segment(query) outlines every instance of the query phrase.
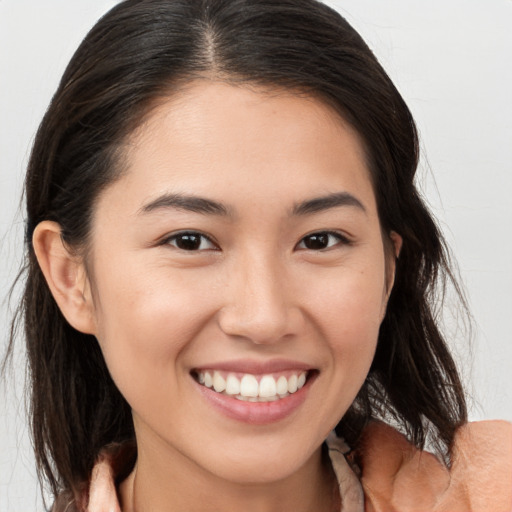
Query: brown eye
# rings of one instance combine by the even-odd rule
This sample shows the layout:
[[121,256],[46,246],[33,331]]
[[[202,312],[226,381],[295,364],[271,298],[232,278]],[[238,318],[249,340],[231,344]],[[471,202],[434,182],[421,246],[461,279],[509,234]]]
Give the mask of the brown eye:
[[211,250],[217,248],[213,242],[206,236],[197,232],[183,232],[174,235],[166,239],[164,243],[175,247],[178,249],[186,251],[194,251]]
[[340,234],[332,232],[317,232],[306,236],[300,241],[297,247],[300,249],[304,249],[318,251],[328,249],[337,245],[342,244],[348,243],[348,241],[345,237]]

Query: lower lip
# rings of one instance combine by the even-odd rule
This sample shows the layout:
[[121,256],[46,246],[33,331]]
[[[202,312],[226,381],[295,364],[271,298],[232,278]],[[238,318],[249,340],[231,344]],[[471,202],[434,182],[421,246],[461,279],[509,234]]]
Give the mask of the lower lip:
[[240,400],[224,394],[218,393],[209,388],[198,383],[194,380],[195,385],[209,404],[228,417],[238,421],[253,425],[261,425],[273,423],[283,420],[294,413],[302,404],[305,400],[310,387],[314,379],[314,375],[309,377],[304,386],[296,392],[286,397],[275,401],[267,402],[251,402]]

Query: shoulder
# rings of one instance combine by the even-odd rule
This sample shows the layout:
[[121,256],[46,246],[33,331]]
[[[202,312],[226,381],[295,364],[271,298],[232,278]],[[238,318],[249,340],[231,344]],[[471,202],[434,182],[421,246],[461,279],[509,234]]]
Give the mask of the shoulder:
[[366,512],[424,510],[435,512],[480,512],[492,510],[496,512],[512,512],[512,424],[504,421],[484,421],[471,423],[460,427],[455,437],[451,468],[449,469],[430,453],[418,450],[393,428],[381,423],[372,424],[366,428],[356,451],[361,467],[361,481],[365,496]]

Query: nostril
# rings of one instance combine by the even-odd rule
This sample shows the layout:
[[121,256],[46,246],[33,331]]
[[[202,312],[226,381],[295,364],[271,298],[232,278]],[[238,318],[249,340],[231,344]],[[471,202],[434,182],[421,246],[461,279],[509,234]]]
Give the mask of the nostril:
[[225,308],[219,312],[218,319],[218,324],[221,330],[227,335],[246,339],[255,344],[273,344],[285,341],[292,338],[300,332],[302,327],[302,321],[300,312],[283,306],[271,309],[265,307],[261,308],[248,308],[244,309],[240,305],[227,308]]

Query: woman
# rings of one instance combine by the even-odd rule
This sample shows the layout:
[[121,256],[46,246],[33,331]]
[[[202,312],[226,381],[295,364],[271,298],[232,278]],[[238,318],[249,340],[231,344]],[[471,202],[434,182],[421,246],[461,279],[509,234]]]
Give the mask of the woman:
[[[448,270],[441,236],[413,186],[418,144],[413,120],[400,95],[357,33],[334,11],[312,1],[150,1],[121,2],[95,26],[73,58],[36,136],[26,181],[28,272],[23,309],[32,380],[33,432],[38,463],[58,497],[54,510],[109,510],[200,510],[431,510],[504,509],[510,506],[509,477],[510,427],[503,423],[467,426],[463,391],[454,364],[436,324],[431,296]],[[444,458],[446,466],[421,450],[428,439]],[[393,422],[409,440],[378,421]],[[485,463],[490,469],[477,476],[472,468]]]

